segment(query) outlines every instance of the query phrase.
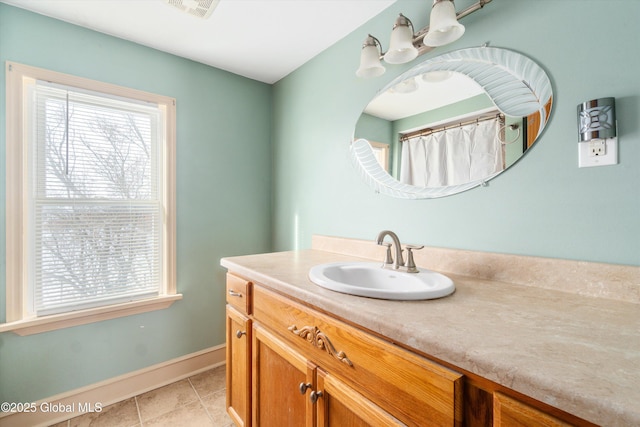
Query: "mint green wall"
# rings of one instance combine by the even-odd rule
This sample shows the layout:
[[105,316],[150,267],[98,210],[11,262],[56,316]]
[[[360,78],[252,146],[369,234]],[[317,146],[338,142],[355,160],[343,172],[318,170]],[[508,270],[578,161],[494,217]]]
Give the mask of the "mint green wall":
[[[419,28],[428,22],[425,0],[400,0],[383,13],[272,87],[163,53],[0,4],[0,61],[10,60],[159,93],[178,99],[178,286],[185,298],[166,310],[25,337],[0,333],[0,401],[32,401],[223,343],[224,270],[218,266],[221,256],[270,251],[272,230],[275,249],[309,248],[312,233],[373,239],[382,228],[394,229],[405,242],[467,249],[640,265],[640,166],[640,84],[640,66],[633,28],[640,13],[640,3],[626,0],[494,1],[483,10],[462,20],[467,29],[464,39],[427,55],[489,42],[529,55],[547,70],[555,88],[555,105],[548,128],[524,160],[485,187],[442,199],[415,201],[398,200],[375,194],[363,183],[348,160],[348,142],[361,111],[377,90],[410,66],[389,66],[386,75],[370,81],[355,78],[360,46],[367,32],[378,36],[387,47],[390,26],[398,12],[407,14]],[[587,99],[616,96],[620,138],[620,165],[608,167],[577,169],[576,105]],[[4,83],[0,84],[0,223],[5,224]],[[5,235],[0,226],[0,320],[4,320]],[[474,1],[455,0],[459,10]],[[0,71],[0,82],[4,82],[4,65]]]
[[[387,66],[387,73],[378,79],[360,80],[355,77],[360,47],[368,32],[379,37],[386,49],[391,26],[399,11],[412,19],[417,28],[427,24],[429,7],[425,0],[399,0],[378,16],[276,84],[274,94],[274,237],[275,249],[309,247],[312,233],[372,239],[383,229],[396,230],[402,241],[452,248],[640,265],[640,83],[640,59],[638,55],[636,24],[640,13],[640,2],[624,0],[586,0],[538,1],[494,0],[483,10],[464,18],[465,36],[453,44],[426,54],[426,58],[453,49],[477,46],[489,41],[492,46],[511,49],[530,56],[549,73],[556,94],[550,123],[537,143],[517,165],[490,182],[489,186],[441,199],[413,201],[394,199],[374,193],[364,184],[348,160],[348,143],[360,112],[377,91],[410,66]],[[607,96],[617,97],[620,165],[578,169],[577,160],[576,104],[587,100]],[[455,0],[460,10],[474,1]]]
[[9,60],[170,96],[177,99],[177,285],[184,298],[165,310],[23,337],[8,332],[0,335],[0,401],[27,402],[50,396],[224,343],[224,270],[218,264],[222,256],[270,251],[270,184],[271,169],[270,124],[271,86],[154,50],[5,5],[0,3],[0,128],[0,224],[0,322],[5,321],[5,131],[5,61]]
[[393,126],[393,122],[376,117],[369,114],[363,113],[359,118],[356,125],[355,138],[364,138],[369,140],[388,144],[392,144],[394,139]]

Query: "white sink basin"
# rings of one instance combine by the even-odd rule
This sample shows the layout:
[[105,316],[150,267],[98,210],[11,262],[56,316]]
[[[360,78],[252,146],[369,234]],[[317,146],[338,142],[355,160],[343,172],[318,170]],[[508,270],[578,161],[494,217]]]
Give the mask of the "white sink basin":
[[454,292],[455,286],[452,280],[441,274],[427,270],[422,270],[418,273],[409,273],[381,267],[381,263],[355,262],[339,262],[318,265],[310,269],[309,278],[313,283],[330,290],[353,295],[392,300],[418,300],[439,298],[449,295]]

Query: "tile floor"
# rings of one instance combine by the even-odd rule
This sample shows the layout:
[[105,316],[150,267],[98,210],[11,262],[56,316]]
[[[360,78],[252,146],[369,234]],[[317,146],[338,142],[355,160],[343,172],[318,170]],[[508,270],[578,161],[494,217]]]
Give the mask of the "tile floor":
[[54,425],[53,427],[83,427],[87,426],[98,427],[146,427],[150,426],[221,427],[234,427],[233,423],[226,413],[225,390],[225,365],[216,368],[106,407],[99,413],[89,413]]

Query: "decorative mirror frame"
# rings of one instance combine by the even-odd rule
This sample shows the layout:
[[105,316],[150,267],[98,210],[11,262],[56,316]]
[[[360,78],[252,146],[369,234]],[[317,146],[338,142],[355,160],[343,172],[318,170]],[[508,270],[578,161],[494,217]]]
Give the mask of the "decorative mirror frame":
[[[379,93],[383,93],[403,81],[425,73],[436,71],[448,71],[461,73],[469,77],[479,84],[500,111],[509,116],[527,116],[539,112],[540,122],[537,135],[540,135],[549,117],[552,101],[552,88],[550,80],[544,70],[532,60],[521,54],[506,49],[489,47],[476,47],[452,51],[427,60],[404,73],[385,86]],[[403,184],[395,179],[380,166],[368,141],[364,139],[353,139],[350,145],[350,156],[353,163],[364,179],[375,191],[392,197],[410,199],[437,198],[459,193],[481,185],[503,172],[501,171],[482,179],[459,185],[431,188]]]

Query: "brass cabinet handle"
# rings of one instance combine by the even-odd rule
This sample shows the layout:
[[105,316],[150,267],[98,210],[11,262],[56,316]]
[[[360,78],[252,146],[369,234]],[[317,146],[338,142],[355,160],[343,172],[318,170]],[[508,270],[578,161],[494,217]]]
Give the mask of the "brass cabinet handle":
[[289,331],[302,338],[316,347],[322,350],[324,350],[332,356],[351,367],[353,367],[353,363],[349,360],[344,351],[337,351],[327,336],[323,333],[315,326],[306,326],[299,330],[296,325],[288,326]]
[[310,383],[306,383],[302,382],[299,386],[299,390],[302,395],[306,394],[306,390],[312,387],[312,384]]
[[242,294],[234,291],[235,290],[229,290],[229,295],[235,297],[242,297]]
[[246,331],[237,330],[236,332],[236,336],[237,338],[241,338],[244,335],[246,335]]
[[323,392],[321,391],[312,391],[309,398],[312,404],[315,404],[319,398],[323,396]]

